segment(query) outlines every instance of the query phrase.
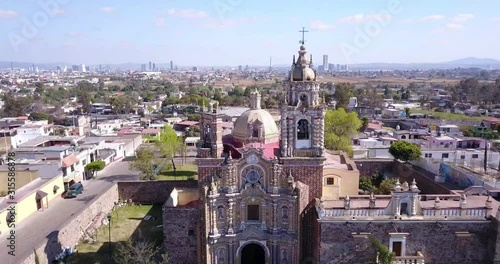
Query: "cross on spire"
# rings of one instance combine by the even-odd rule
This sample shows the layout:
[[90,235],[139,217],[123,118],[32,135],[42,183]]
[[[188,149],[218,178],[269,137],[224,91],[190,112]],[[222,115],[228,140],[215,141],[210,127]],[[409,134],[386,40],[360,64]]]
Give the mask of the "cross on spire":
[[301,31],[298,31],[302,33],[302,40],[300,42],[303,46],[305,43],[305,33],[310,31],[305,30],[305,27],[303,27]]

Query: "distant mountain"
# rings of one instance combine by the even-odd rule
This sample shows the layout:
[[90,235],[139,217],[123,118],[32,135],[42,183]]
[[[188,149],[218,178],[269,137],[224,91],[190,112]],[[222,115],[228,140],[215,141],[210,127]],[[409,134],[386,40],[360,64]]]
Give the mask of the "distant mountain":
[[469,58],[465,58],[452,61],[446,63],[444,64],[459,65],[483,65],[496,64],[500,64],[500,60],[488,58],[484,58],[468,57]]

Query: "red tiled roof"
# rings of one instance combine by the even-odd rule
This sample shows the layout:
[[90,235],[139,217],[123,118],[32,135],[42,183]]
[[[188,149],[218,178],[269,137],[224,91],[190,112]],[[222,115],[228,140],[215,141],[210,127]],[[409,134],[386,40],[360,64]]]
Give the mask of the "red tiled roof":
[[72,154],[62,159],[62,167],[67,168],[79,161],[78,160],[77,157],[73,154]]

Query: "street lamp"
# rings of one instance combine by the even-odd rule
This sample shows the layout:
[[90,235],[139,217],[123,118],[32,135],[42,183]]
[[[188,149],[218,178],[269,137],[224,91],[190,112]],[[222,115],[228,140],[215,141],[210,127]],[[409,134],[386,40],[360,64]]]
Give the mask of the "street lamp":
[[111,220],[112,216],[111,213],[108,213],[107,217],[108,221],[108,242],[109,256],[110,260],[112,258],[111,241]]

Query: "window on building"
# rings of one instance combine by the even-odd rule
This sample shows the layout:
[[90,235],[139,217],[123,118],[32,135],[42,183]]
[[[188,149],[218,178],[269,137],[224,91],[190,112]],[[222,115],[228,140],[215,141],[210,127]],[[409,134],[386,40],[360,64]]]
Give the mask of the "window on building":
[[461,155],[460,159],[461,157],[461,159],[465,159],[465,155]]
[[402,256],[402,242],[400,241],[393,241],[392,244],[392,252],[394,252],[396,256]]
[[405,203],[401,203],[400,210],[400,215],[408,215],[408,203],[404,202]]
[[406,137],[407,136],[403,135],[402,134],[401,139],[406,139]]
[[472,157],[472,159],[477,159],[478,158],[478,154],[473,154]]
[[63,176],[67,176],[67,168],[62,168]]
[[298,122],[297,133],[297,138],[298,140],[302,140],[309,139],[309,123],[307,120],[303,119]]
[[443,159],[448,158],[449,158],[449,153],[442,153],[442,157]]
[[335,178],[331,177],[330,177],[326,179],[326,185],[335,185]]
[[247,205],[247,220],[250,221],[259,221],[259,205]]
[[432,158],[432,153],[425,153],[425,158]]

